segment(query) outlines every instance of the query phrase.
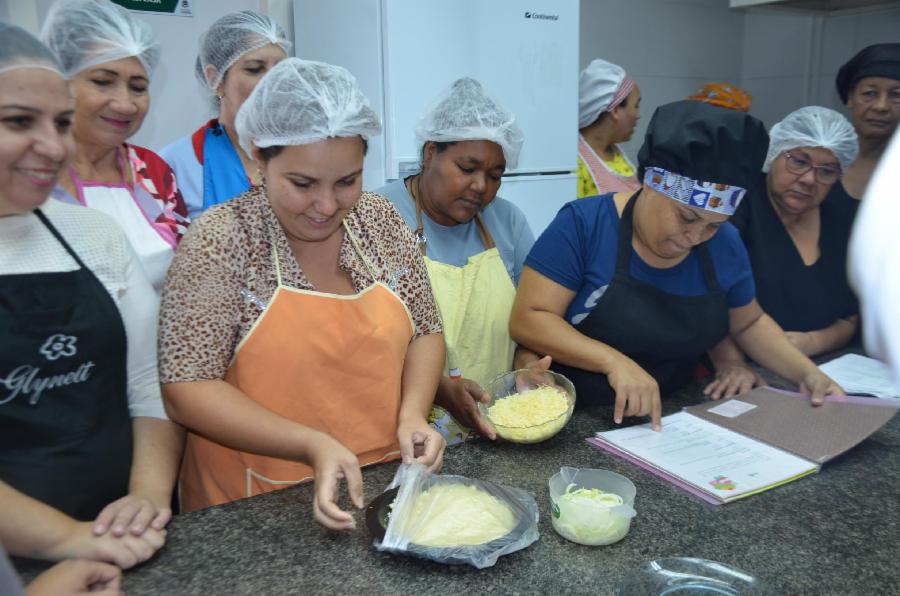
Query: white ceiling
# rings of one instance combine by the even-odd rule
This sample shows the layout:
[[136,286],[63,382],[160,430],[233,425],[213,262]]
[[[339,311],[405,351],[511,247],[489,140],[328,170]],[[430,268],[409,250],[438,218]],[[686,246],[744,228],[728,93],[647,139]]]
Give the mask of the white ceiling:
[[856,9],[896,5],[897,2],[882,0],[729,0],[730,8],[745,8],[762,6],[831,12],[831,11]]

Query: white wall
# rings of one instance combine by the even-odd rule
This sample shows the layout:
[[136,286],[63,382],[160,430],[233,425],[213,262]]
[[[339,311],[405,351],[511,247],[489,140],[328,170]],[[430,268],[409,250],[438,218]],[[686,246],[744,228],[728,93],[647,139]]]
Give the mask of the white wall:
[[864,46],[882,42],[900,42],[900,4],[893,2],[880,8],[826,13],[769,8],[730,10],[726,0],[581,0],[581,68],[598,56],[621,65],[637,80],[642,92],[642,118],[632,140],[624,146],[626,151],[633,158],[639,149],[647,123],[657,105],[684,98],[706,82],[725,81],[740,85],[754,96],[751,112],[769,127],[797,108],[813,104],[842,109],[834,87],[834,78],[839,67]]
[[744,24],[744,44],[741,85],[754,95],[752,112],[770,126],[795,109],[807,105],[820,105],[841,111],[845,110],[836,92],[834,80],[839,68],[862,48],[875,43],[900,42],[900,8],[895,4],[879,8],[836,12],[825,14],[761,10],[746,12]]
[[620,65],[636,80],[642,92],[641,119],[633,137],[624,147],[629,156],[635,157],[642,142],[646,127],[657,106],[684,98],[693,93],[704,83],[712,81],[728,81],[739,85],[744,32],[742,12],[730,10],[725,0],[581,0],[581,68],[598,57]]
[[817,65],[817,75],[813,83],[813,100],[820,105],[837,109],[842,107],[835,87],[834,80],[838,70],[846,61],[862,48],[875,43],[900,42],[900,7],[895,6],[878,9],[833,14],[824,20]]
[[137,18],[144,20],[152,26],[163,47],[162,55],[151,84],[151,109],[141,129],[131,140],[136,144],[158,149],[179,137],[192,132],[213,115],[208,96],[194,76],[194,69],[199,37],[214,21],[230,12],[248,9],[259,10],[261,3],[257,0],[194,0],[193,7],[194,16],[190,18],[147,14],[136,14]]
[[[228,13],[245,9],[259,10],[270,15],[285,28],[290,39],[292,27],[289,0],[192,0],[193,17],[168,16],[133,12],[135,17],[150,24],[162,45],[162,55],[151,82],[151,107],[141,129],[131,140],[137,144],[157,149],[180,137],[192,132],[213,115],[208,95],[194,77],[194,69],[199,37],[214,21]],[[53,0],[1,0],[0,5],[0,17],[37,33]]]
[[744,12],[743,48],[739,84],[753,96],[751,112],[770,127],[792,110],[812,103],[808,76],[811,66],[816,44],[817,22],[822,19],[807,13],[779,11]]
[[[752,112],[770,126],[792,110],[810,103],[840,108],[833,81],[838,68],[858,50],[872,43],[900,41],[900,8],[896,2],[881,9],[842,11],[827,15],[771,9],[731,10],[726,0],[581,0],[580,60],[582,68],[597,56],[622,65],[637,81],[643,93],[642,118],[632,140],[624,148],[629,155],[635,157],[651,115],[656,106],[685,97],[708,81],[727,81],[741,85],[754,96]],[[291,32],[290,0],[193,0],[194,18],[141,14],[136,16],[152,25],[163,45],[163,57],[151,85],[152,107],[143,127],[133,140],[154,149],[193,131],[211,115],[207,99],[192,75],[198,37],[214,20],[231,11],[254,8],[270,14]],[[11,21],[35,32],[53,0],[0,0],[0,19]]]

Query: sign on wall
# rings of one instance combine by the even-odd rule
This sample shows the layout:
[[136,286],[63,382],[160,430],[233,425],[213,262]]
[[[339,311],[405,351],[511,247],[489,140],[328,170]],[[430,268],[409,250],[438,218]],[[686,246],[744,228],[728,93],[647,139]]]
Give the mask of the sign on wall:
[[130,10],[148,13],[163,14],[186,17],[193,17],[192,4],[192,0],[111,0],[116,4]]

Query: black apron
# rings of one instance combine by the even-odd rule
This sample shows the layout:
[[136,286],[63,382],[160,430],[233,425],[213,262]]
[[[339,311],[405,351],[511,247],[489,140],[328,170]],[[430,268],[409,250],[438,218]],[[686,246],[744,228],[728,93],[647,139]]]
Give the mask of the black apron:
[[81,520],[92,520],[105,505],[127,494],[132,455],[132,430],[127,401],[126,342],[125,330],[118,308],[103,285],[85,265],[39,209],[34,212],[81,268],[70,272],[5,275],[0,278],[0,456],[0,478],[18,490]]
[[[680,296],[667,293],[630,275],[629,268],[632,251],[632,230],[633,208],[640,191],[630,198],[623,211],[619,225],[615,271],[611,281],[592,312],[574,328],[583,334],[608,345],[632,359],[657,381],[663,396],[680,388],[691,380],[696,364],[706,351],[723,339],[729,333],[729,314],[726,296],[718,284],[712,261],[705,242],[696,247],[709,294],[698,296]],[[554,363],[553,369],[569,378],[576,387],[578,406],[614,404],[615,394],[604,374]]]

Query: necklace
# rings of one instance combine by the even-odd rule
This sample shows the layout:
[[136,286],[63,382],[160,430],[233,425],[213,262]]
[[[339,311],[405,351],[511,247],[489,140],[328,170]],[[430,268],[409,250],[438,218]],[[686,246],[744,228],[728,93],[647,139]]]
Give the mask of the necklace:
[[[423,208],[422,206],[420,184],[420,174],[416,174],[410,178],[406,179],[404,183],[416,206],[417,226],[415,232],[416,239],[420,252],[423,258],[426,254],[427,239],[424,233],[424,225],[422,215]],[[477,229],[485,249],[493,249],[495,245],[492,237],[486,228],[480,216],[477,213],[474,218]]]
[[403,181],[416,206],[417,226],[415,232],[415,236],[420,253],[424,256],[426,252],[427,239],[424,233],[424,225],[422,217],[422,209],[420,197],[420,176],[417,174]]

